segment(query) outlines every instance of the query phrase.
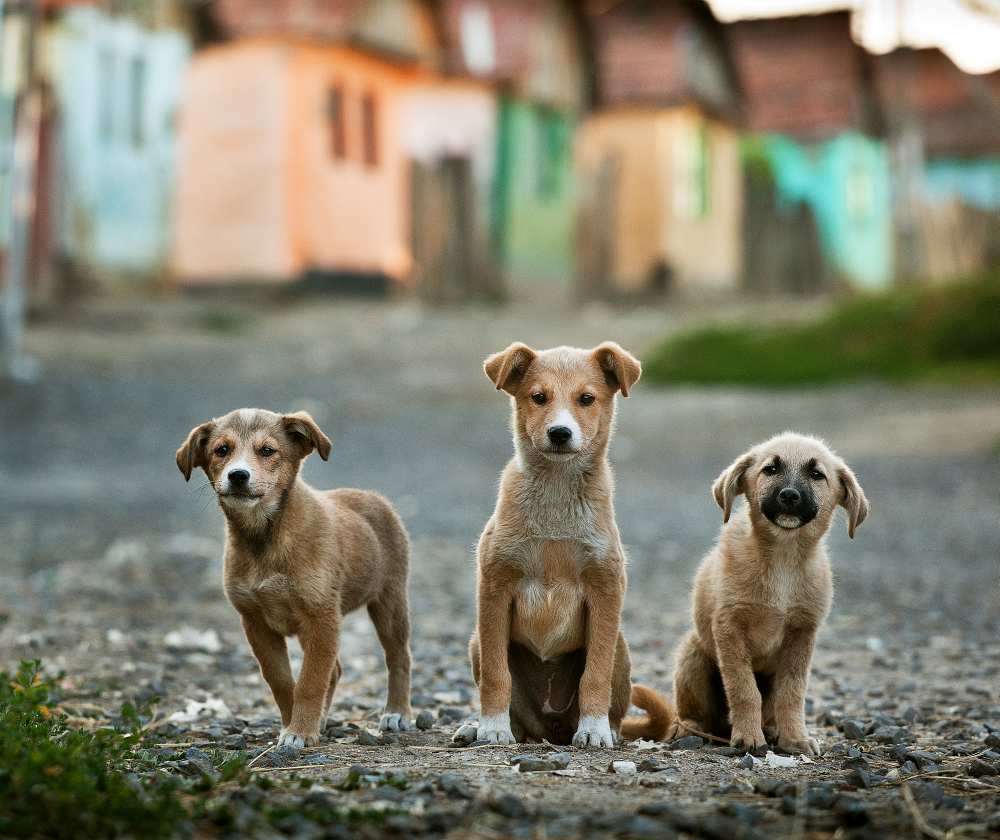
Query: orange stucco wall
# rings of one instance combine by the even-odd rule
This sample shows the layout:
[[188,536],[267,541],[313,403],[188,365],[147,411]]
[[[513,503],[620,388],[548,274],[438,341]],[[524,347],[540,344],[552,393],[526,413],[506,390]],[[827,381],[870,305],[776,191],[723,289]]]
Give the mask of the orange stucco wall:
[[[234,279],[293,280],[308,268],[383,273],[405,280],[411,261],[408,181],[411,134],[405,122],[423,118],[434,122],[432,113],[414,115],[406,94],[436,84],[434,75],[415,65],[397,65],[347,47],[261,39],[211,49],[194,57],[181,124],[180,189],[176,209],[175,273],[182,282],[217,281]],[[332,153],[327,93],[334,84],[343,89],[347,155],[339,160]],[[378,164],[370,167],[363,159],[362,98],[367,93],[376,99]],[[492,134],[482,131],[478,121],[467,130],[472,141],[483,149],[492,147]],[[442,102],[455,97],[454,85],[440,84]],[[453,124],[441,123],[441,132],[454,131]]]
[[254,45],[235,49],[210,49],[199,54],[189,67],[180,113],[172,270],[184,282],[215,282],[221,280],[261,280],[288,276],[295,268],[291,231],[285,204],[288,189],[287,142],[283,127],[288,107],[288,53],[268,45]]
[[[350,49],[323,47],[298,47],[290,66],[290,116],[285,128],[288,132],[290,185],[289,204],[295,259],[300,268],[311,267],[383,272],[401,279],[409,269],[406,160],[399,142],[399,95],[411,74]],[[327,93],[331,84],[343,86],[347,148],[346,160],[332,158],[326,117]],[[378,166],[368,166],[363,159],[361,101],[366,93],[376,97]]]

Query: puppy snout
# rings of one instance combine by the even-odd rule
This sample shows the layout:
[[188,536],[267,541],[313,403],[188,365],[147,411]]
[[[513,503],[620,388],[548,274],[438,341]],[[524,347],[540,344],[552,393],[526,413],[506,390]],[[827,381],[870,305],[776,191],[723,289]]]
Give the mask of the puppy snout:
[[247,485],[250,479],[250,474],[249,470],[243,469],[232,469],[227,474],[227,478],[231,486],[235,488],[244,487]]
[[789,509],[796,507],[801,501],[801,495],[799,491],[791,487],[787,487],[778,492],[778,500],[782,507]]
[[566,444],[573,438],[573,432],[568,426],[557,425],[549,428],[547,434],[550,441],[554,446],[561,446]]

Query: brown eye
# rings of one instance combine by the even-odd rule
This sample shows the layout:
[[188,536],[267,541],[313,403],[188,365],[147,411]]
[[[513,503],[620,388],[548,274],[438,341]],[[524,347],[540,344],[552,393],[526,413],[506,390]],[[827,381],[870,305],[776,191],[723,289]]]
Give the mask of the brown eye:
[[214,453],[219,457],[225,457],[229,453],[230,449],[229,444],[221,444],[215,448]]
[[762,469],[763,475],[771,476],[776,475],[779,471],[778,467],[774,464],[768,464]]
[[276,450],[269,446],[265,446],[261,447],[259,451],[260,456],[266,458],[272,456]]
[[531,395],[531,398],[534,403],[538,405],[543,405],[546,403],[547,399],[545,394],[540,392],[536,392]]
[[592,404],[595,400],[595,396],[590,393],[584,393],[579,397],[579,401],[580,405],[584,406],[588,406]]
[[819,470],[814,469],[810,471],[810,476],[813,480],[817,480],[817,481],[825,479],[825,475]]

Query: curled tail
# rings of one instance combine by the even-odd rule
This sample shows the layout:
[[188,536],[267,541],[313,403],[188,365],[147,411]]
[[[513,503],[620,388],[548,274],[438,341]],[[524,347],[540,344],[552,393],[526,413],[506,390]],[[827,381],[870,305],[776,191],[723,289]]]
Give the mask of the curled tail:
[[653,740],[663,740],[675,718],[673,705],[666,697],[652,688],[636,683],[631,689],[631,703],[645,711],[646,715],[642,717],[628,717],[621,722],[621,738],[629,740],[641,738]]

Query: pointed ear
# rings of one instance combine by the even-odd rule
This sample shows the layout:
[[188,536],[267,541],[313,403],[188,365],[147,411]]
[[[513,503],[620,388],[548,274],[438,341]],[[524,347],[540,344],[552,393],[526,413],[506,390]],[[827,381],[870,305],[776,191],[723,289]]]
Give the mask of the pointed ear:
[[176,462],[179,469],[184,476],[185,480],[189,480],[194,469],[207,466],[208,462],[207,444],[215,425],[214,421],[207,421],[191,430],[186,440],[176,452]]
[[493,382],[497,390],[504,390],[511,394],[515,392],[531,364],[535,359],[537,355],[533,349],[522,343],[515,342],[502,351],[489,356],[484,362],[484,370],[489,379]]
[[847,465],[842,463],[838,468],[837,472],[843,491],[843,495],[839,503],[844,507],[848,515],[848,529],[849,537],[853,539],[857,528],[862,524],[870,513],[871,507],[855,475]]
[[310,414],[304,411],[283,415],[282,422],[288,434],[299,444],[302,458],[306,457],[315,449],[324,461],[328,460],[332,445],[330,439],[321,430]]
[[755,456],[752,451],[743,454],[718,476],[712,487],[713,495],[718,505],[723,511],[723,519],[724,523],[729,521],[734,500],[738,496],[745,493],[746,489],[744,479],[745,473],[753,463]]
[[619,389],[623,397],[628,397],[631,389],[641,376],[641,365],[639,360],[615,342],[608,341],[603,343],[593,350],[592,355],[604,372],[608,384]]

